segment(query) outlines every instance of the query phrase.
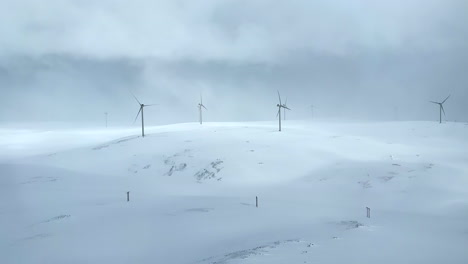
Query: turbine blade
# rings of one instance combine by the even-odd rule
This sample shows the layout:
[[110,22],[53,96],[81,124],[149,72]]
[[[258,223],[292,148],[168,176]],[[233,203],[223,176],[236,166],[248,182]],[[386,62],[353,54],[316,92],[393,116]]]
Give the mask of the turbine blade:
[[159,104],[152,104],[146,105],[147,104],[143,105],[146,107],[147,106],[155,106]]
[[279,108],[277,113],[276,117],[278,117],[280,113],[280,109],[282,108]]
[[138,103],[139,104],[141,105],[141,103],[134,94],[130,92],[135,99]]
[[200,94],[200,99],[201,105],[203,105],[202,96],[202,94]]
[[133,123],[135,123],[139,115],[142,110],[142,107],[140,107],[140,108],[135,119]]
[[202,107],[206,110],[208,109],[202,104],[201,103],[201,107]]
[[288,110],[292,110],[286,106],[282,106],[286,109]]
[[446,99],[442,101],[442,104],[446,102],[444,101],[447,101],[447,98],[448,100],[451,95],[449,95]]
[[442,110],[442,112],[444,113],[444,117],[446,115],[445,112],[445,111],[442,104],[440,106]]
[[277,91],[279,99],[280,105],[282,105],[281,100],[280,94],[278,90]]
[[440,103],[432,101],[428,101],[435,104],[440,104]]

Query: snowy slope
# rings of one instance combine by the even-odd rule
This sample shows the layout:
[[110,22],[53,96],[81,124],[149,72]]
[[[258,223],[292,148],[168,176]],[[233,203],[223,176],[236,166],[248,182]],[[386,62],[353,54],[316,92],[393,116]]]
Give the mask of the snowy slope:
[[[0,153],[0,263],[468,263],[468,126],[458,123],[407,122],[389,123],[312,123],[300,121],[286,121],[283,132],[279,133],[275,122],[184,124],[147,128],[148,137],[140,138],[137,129],[27,131],[1,130]],[[366,218],[366,206],[371,207],[371,219]],[[130,202],[126,202],[126,191],[130,191]],[[259,208],[255,207],[255,196],[259,197]]]

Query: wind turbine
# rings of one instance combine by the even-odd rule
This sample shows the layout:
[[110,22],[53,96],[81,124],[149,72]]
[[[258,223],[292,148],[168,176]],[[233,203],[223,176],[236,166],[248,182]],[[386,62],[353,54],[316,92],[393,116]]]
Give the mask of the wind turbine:
[[103,113],[105,114],[105,125],[107,129],[108,124],[108,120],[107,122],[108,117],[108,113],[107,112]]
[[206,109],[204,110],[207,110],[205,106],[203,104],[202,99],[202,95],[200,95],[200,103],[198,104],[199,112],[199,120],[201,125],[202,123],[202,107]]
[[446,99],[441,102],[438,102],[430,101],[431,103],[438,104],[440,108],[439,110],[440,112],[440,123],[442,123],[442,113],[443,111],[445,117],[445,111],[443,107],[443,105],[447,100],[450,96],[450,94]]
[[144,137],[145,136],[144,131],[144,107],[151,106],[153,106],[157,104],[153,104],[147,105],[143,104],[137,99],[135,95],[132,94],[135,99],[140,106],[139,110],[135,119],[134,122],[135,123],[141,111],[142,132],[142,137]]
[[277,117],[279,117],[279,131],[281,131],[281,108],[288,109],[286,110],[291,110],[284,104],[282,104],[280,95],[279,91],[277,91],[278,93],[279,100],[279,104],[277,104],[278,110]]

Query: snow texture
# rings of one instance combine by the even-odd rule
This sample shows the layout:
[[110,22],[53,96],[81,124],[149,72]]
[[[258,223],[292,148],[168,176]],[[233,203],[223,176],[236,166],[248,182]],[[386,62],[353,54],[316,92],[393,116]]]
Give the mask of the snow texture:
[[[138,137],[139,129],[27,130],[0,129],[0,263],[201,263],[241,263],[360,263],[468,263],[468,126],[460,123],[406,122],[358,123],[287,121],[279,133],[275,122],[181,124],[146,128],[147,137]],[[366,207],[371,207],[371,218],[366,218]],[[259,207],[254,206],[258,195]]]

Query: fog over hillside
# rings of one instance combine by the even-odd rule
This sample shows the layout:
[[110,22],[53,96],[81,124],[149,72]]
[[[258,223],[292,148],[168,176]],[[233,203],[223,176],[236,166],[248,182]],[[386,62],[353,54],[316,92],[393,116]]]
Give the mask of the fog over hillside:
[[428,100],[443,100],[448,94],[453,95],[446,106],[447,120],[467,121],[468,79],[465,71],[468,66],[468,4],[465,0],[431,1],[350,1],[340,0],[324,1],[217,1],[213,0],[195,1],[67,1],[49,0],[45,1],[7,0],[0,12],[0,123],[5,124],[23,122],[70,122],[82,124],[102,124],[106,111],[113,125],[130,125],[136,113],[135,104],[129,90],[146,102],[160,104],[147,112],[148,123],[153,125],[196,121],[199,93],[203,94],[208,109],[207,118],[212,121],[236,121],[271,120],[275,118],[276,90],[281,91],[293,110],[289,116],[294,119],[311,118],[311,105],[315,106],[316,118],[348,120],[437,120],[438,111]]
[[396,264],[468,264],[468,0],[299,0],[281,1],[259,0],[98,0],[3,0],[0,10],[0,264],[67,263],[114,264]]

